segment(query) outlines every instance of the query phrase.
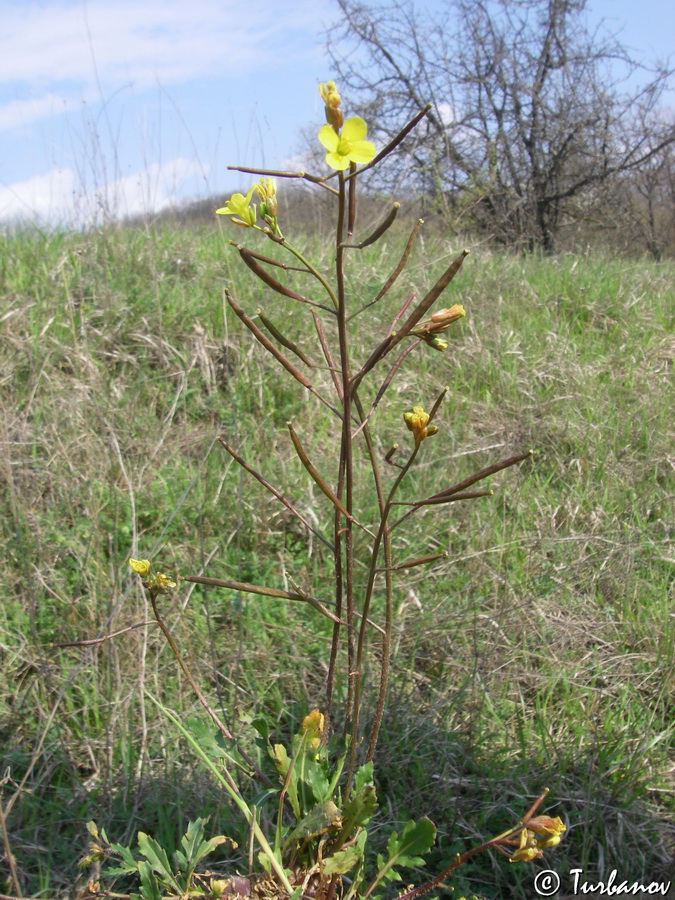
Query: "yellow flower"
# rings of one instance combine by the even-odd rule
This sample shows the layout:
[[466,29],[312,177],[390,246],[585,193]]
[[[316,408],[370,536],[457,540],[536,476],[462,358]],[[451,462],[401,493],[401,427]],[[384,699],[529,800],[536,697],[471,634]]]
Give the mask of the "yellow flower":
[[216,214],[229,215],[233,216],[232,221],[236,224],[245,227],[250,227],[256,224],[256,205],[250,206],[250,202],[256,185],[252,185],[246,196],[240,193],[235,193],[227,202],[225,206],[216,210]]
[[422,406],[416,406],[404,413],[404,420],[409,430],[413,432],[416,444],[418,444],[427,437],[438,433],[438,428],[434,425],[429,425],[429,415]]
[[520,861],[527,862],[543,856],[543,851],[560,843],[562,833],[567,829],[562,820],[558,817],[553,818],[549,816],[543,815],[530,819],[527,823],[527,827],[522,829],[520,834],[519,847],[509,858],[512,863]]
[[318,748],[320,744],[325,722],[324,716],[319,709],[314,709],[303,719],[300,730],[300,734],[307,734],[307,746],[314,748]]
[[153,580],[157,586],[163,589],[172,588],[176,587],[176,583],[167,576],[162,573],[158,573],[154,576]]
[[339,134],[334,129],[331,125],[323,125],[318,134],[319,140],[328,151],[325,157],[327,164],[332,168],[339,171],[348,169],[350,162],[361,163],[366,163],[372,160],[376,152],[375,144],[365,139],[367,132],[367,126],[364,120],[357,116],[347,118]]
[[145,559],[138,560],[131,558],[129,560],[129,564],[133,571],[140,575],[142,577],[146,577],[149,573],[151,565],[149,560]]
[[551,817],[546,815],[542,815],[530,819],[527,824],[528,830],[538,835],[537,840],[537,846],[542,849],[554,846],[560,843],[562,834],[567,830],[566,826],[560,817]]
[[268,214],[275,217],[277,213],[277,203],[276,196],[277,190],[275,178],[265,177],[261,177],[260,181],[253,186],[261,202],[261,213],[263,217]]

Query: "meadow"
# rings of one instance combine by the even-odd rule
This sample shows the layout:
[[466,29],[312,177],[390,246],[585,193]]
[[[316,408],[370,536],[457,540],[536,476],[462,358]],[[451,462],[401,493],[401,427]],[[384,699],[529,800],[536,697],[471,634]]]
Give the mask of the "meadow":
[[[399,572],[392,685],[377,758],[381,827],[427,814],[440,829],[429,872],[521,815],[528,802],[548,786],[551,814],[565,817],[569,833],[541,865],[556,870],[568,886],[570,869],[582,867],[589,880],[606,878],[613,868],[626,880],[652,880],[673,874],[675,628],[673,618],[673,497],[675,493],[672,373],[675,356],[675,263],[621,258],[598,251],[550,257],[509,255],[476,245],[445,297],[468,311],[443,356],[424,348],[410,357],[373,418],[373,434],[383,454],[405,434],[401,413],[451,387],[409,489],[417,497],[494,460],[532,448],[533,458],[492,478],[494,496],[411,517],[394,542],[398,559],[445,553],[427,566]],[[332,577],[325,551],[216,442],[221,432],[253,466],[275,477],[317,526],[331,521],[331,509],[294,455],[285,422],[302,421],[315,463],[334,467],[334,429],[326,410],[280,372],[222,301],[225,284],[251,314],[259,307],[300,343],[310,330],[305,309],[275,295],[266,296],[227,243],[234,229],[217,222],[207,226],[112,227],[88,234],[18,230],[0,236],[0,756],[2,762],[3,878],[11,851],[24,895],[72,896],[93,873],[77,868],[89,842],[85,823],[92,818],[116,840],[129,843],[140,828],[173,847],[191,817],[210,815],[209,829],[238,839],[245,859],[248,837],[215,786],[144,694],[146,689],[185,719],[199,712],[127,564],[128,556],[158,558],[168,573],[200,574],[285,587],[283,574],[330,589]],[[174,634],[213,702],[244,735],[257,711],[296,724],[322,697],[330,625],[305,605],[185,583],[165,612]],[[464,245],[432,234],[421,239],[392,298],[364,313],[354,330],[364,349],[383,334],[408,289],[424,290]],[[455,880],[456,895],[530,897],[537,864],[513,865],[497,854],[472,859]],[[368,302],[400,255],[404,236],[394,234],[350,259],[348,288],[355,310]],[[310,234],[299,243],[312,258],[330,265],[330,247]]]

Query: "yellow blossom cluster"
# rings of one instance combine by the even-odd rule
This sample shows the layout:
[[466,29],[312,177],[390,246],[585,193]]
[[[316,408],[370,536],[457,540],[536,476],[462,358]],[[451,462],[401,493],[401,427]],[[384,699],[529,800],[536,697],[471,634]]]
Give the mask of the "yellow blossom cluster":
[[426,412],[422,406],[415,406],[410,410],[406,411],[403,416],[405,423],[409,430],[413,433],[416,445],[427,437],[438,433],[438,428],[434,425],[429,425],[430,416]]
[[145,559],[138,559],[130,558],[128,562],[132,570],[144,579],[144,587],[148,590],[153,590],[157,593],[166,593],[171,589],[176,587],[176,583],[163,573],[157,572],[151,575],[151,564],[149,560]]
[[509,857],[511,862],[526,861],[531,861],[542,857],[544,850],[560,843],[562,834],[566,831],[566,827],[561,818],[542,815],[529,820],[526,827],[521,830],[518,849]]

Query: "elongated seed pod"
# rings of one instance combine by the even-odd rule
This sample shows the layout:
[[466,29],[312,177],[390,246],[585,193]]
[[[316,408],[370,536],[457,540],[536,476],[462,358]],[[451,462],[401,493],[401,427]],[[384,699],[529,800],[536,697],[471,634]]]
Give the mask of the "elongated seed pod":
[[305,364],[311,367],[312,364],[303,351],[295,342],[285,337],[267,317],[263,313],[261,309],[257,309],[256,313],[260,320],[273,337],[302,360]]
[[363,249],[373,244],[391,227],[397,216],[400,206],[399,202],[395,202],[391,210],[380,224],[370,235],[358,244],[346,244],[343,246],[355,249]]

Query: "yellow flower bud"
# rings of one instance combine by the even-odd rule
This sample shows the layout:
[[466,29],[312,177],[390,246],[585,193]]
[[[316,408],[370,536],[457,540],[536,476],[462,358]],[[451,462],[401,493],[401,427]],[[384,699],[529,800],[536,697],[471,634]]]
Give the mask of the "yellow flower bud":
[[430,334],[423,337],[428,346],[440,352],[445,352],[449,346],[449,342],[445,339],[432,334]]
[[418,444],[428,436],[438,432],[438,428],[433,425],[429,426],[429,416],[422,406],[416,406],[404,413],[404,420],[409,430],[413,432],[416,444]]
[[149,574],[151,565],[149,560],[143,559],[138,560],[136,559],[130,558],[128,562],[133,571],[140,575],[141,577],[145,577]]
[[451,324],[466,315],[464,307],[459,304],[454,304],[453,306],[439,310],[432,314],[430,318],[422,322],[415,328],[411,332],[411,334],[422,337],[426,335],[439,334],[447,330]]
[[453,306],[440,310],[439,310],[431,315],[431,320],[433,323],[446,325],[446,327],[454,321],[466,315],[464,307],[460,304],[454,304]]
[[325,106],[325,111],[326,121],[337,133],[343,125],[343,115],[340,108],[341,104],[341,97],[334,81],[330,80],[319,84],[319,91],[324,102]]
[[321,96],[324,101],[325,105],[334,108],[341,106],[341,98],[335,81],[330,80],[319,84],[319,91]]

